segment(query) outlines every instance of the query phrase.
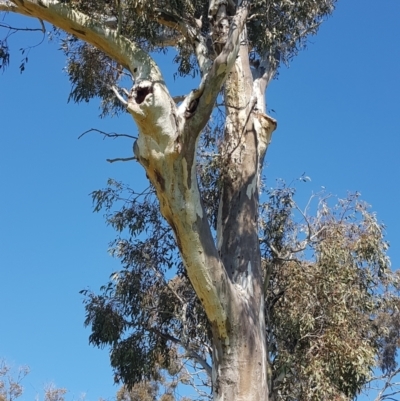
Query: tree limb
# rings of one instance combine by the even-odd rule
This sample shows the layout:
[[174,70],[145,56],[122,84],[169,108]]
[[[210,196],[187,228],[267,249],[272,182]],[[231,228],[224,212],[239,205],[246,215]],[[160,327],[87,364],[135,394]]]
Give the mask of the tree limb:
[[9,24],[0,23],[0,28],[5,28],[14,31],[38,31],[43,32],[43,28],[20,28],[8,25]]
[[203,75],[207,73],[212,64],[205,38],[201,35],[201,28],[198,22],[199,21],[192,17],[191,21],[184,20],[179,16],[160,9],[156,9],[157,19],[156,17],[157,22],[180,33],[192,44],[198,63],[200,70]]
[[184,100],[186,96],[184,95],[180,95],[178,96],[174,96],[172,97],[175,103],[179,103],[183,101]]
[[101,134],[105,136],[104,137],[112,138],[125,137],[133,139],[137,139],[137,137],[131,135],[125,134],[111,133],[107,133],[98,129],[92,128],[82,133],[78,138],[79,139],[88,133],[92,132],[96,132]]
[[233,18],[230,26],[227,40],[221,52],[217,57],[208,73],[204,75],[198,89],[192,91],[186,98],[179,107],[180,114],[185,112],[193,101],[198,99],[197,113],[188,123],[190,127],[189,131],[200,133],[204,127],[214,107],[214,105],[222,86],[226,79],[235,61],[239,51],[240,45],[240,37],[245,25],[246,20],[248,13],[248,3],[244,1],[242,6],[238,7],[236,14]]
[[120,158],[110,159],[106,159],[107,162],[112,163],[120,161],[124,162],[136,160],[136,157],[132,157],[128,158]]
[[13,11],[16,6],[11,1],[5,0],[0,0],[0,11],[4,11],[6,12]]
[[161,336],[184,348],[186,352],[185,355],[189,358],[194,360],[200,364],[206,372],[209,377],[211,378],[212,373],[212,369],[211,367],[200,355],[190,348],[190,346],[186,346],[182,341],[166,333],[158,332]]
[[118,89],[114,86],[111,87],[111,88],[114,93],[119,101],[126,107],[128,103],[120,94],[118,91]]
[[385,382],[382,388],[379,392],[377,396],[374,401],[381,401],[387,399],[392,399],[390,398],[392,395],[396,395],[400,393],[400,389],[396,390],[389,394],[384,394],[387,389],[392,387],[395,386],[399,386],[400,384],[400,383],[392,383],[393,378],[397,375],[400,374],[400,368],[397,368],[397,369],[390,373],[391,374],[386,374],[378,378],[374,378],[370,381],[379,380],[385,380]]
[[163,82],[162,74],[153,59],[134,42],[119,34],[115,30],[107,28],[104,23],[99,22],[61,2],[56,0],[13,0],[13,2],[6,0],[1,0],[0,7],[0,11],[9,11],[41,19],[46,21],[54,25],[96,47],[130,71],[136,80],[146,79],[150,80]]

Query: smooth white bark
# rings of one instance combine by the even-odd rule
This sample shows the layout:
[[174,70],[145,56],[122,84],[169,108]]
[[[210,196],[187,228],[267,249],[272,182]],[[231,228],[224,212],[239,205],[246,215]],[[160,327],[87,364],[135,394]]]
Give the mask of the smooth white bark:
[[[214,396],[216,400],[267,401],[266,357],[263,284],[258,253],[257,216],[259,171],[276,122],[265,114],[265,80],[253,81],[250,70],[246,40],[245,25],[248,12],[246,5],[238,6],[233,17],[227,14],[235,9],[233,3],[222,0],[210,1],[210,19],[221,15],[226,23],[218,34],[220,48],[214,62],[211,58],[197,22],[190,25],[178,20],[178,31],[192,41],[202,74],[202,78],[198,88],[185,97],[180,106],[176,105],[165,84],[160,69],[151,57],[140,49],[137,44],[101,23],[55,0],[0,0],[0,10],[7,10],[47,21],[96,47],[130,71],[136,81],[126,100],[118,95],[139,128],[139,135],[134,147],[135,156],[143,166],[156,191],[162,213],[175,233],[177,243],[190,280],[204,308],[212,328],[214,352],[213,370]],[[197,182],[196,153],[198,138],[209,119],[220,91],[229,76],[226,88],[227,118],[227,151],[232,153],[228,163],[236,163],[242,181],[226,180],[221,199],[218,221],[218,250],[215,244],[201,201],[201,197]],[[158,21],[168,27],[173,22],[161,13]],[[234,235],[238,235],[239,241],[236,247]]]

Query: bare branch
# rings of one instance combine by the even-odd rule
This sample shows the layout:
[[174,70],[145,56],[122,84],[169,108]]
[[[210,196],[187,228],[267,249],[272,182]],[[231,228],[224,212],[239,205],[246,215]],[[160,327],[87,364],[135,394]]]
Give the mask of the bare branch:
[[198,21],[194,18],[190,21],[185,20],[174,14],[169,13],[164,10],[157,9],[157,22],[165,26],[181,33],[192,45],[194,49],[200,70],[203,75],[207,73],[212,64],[205,38],[201,35],[201,27]]
[[137,160],[136,157],[132,157],[128,158],[119,158],[111,159],[107,159],[105,160],[110,163],[119,162],[117,161],[125,162],[130,161]]
[[121,89],[124,93],[125,95],[129,97],[130,95],[129,91],[125,88],[121,88]]
[[198,112],[194,119],[187,120],[191,126],[191,130],[198,133],[203,128],[211,113],[221,88],[233,66],[239,51],[241,34],[244,28],[248,12],[246,1],[245,5],[239,6],[236,13],[233,18],[230,26],[227,40],[221,52],[215,60],[211,68],[207,74],[203,76],[202,80],[197,90],[193,90],[185,99],[179,107],[179,112],[183,114],[189,108],[193,101],[198,99],[199,103],[197,108]]
[[122,97],[118,91],[117,87],[116,86],[112,86],[111,88],[114,93],[119,101],[126,107],[128,104],[128,102]]
[[15,31],[31,31],[29,32],[35,31],[39,31],[43,32],[43,28],[21,28],[12,26],[4,23],[0,23],[0,28],[4,28]]
[[182,39],[182,36],[174,36],[164,35],[166,36],[161,36],[157,38],[156,43],[161,46],[173,47],[177,45],[180,39]]
[[385,374],[379,377],[372,378],[370,382],[379,380],[383,380],[385,381],[383,387],[382,387],[374,401],[380,401],[393,399],[391,397],[394,395],[400,394],[400,388],[388,394],[384,394],[386,390],[393,387],[400,386],[400,383],[394,383],[392,382],[393,378],[399,374],[400,374],[400,368],[398,368],[389,374]]
[[184,101],[184,100],[186,96],[185,95],[181,95],[179,96],[175,96],[171,98],[173,99],[175,103],[179,103],[183,101]]
[[184,344],[181,340],[170,335],[166,333],[159,332],[157,331],[160,335],[169,340],[180,346],[182,346],[185,350],[185,356],[189,358],[194,360],[200,364],[206,372],[209,377],[211,378],[212,373],[212,369],[210,365],[197,353],[188,346]]
[[92,128],[82,133],[78,138],[79,139],[88,133],[93,132],[95,132],[104,135],[104,137],[112,138],[125,137],[136,140],[137,138],[138,137],[126,134],[119,134],[114,132],[112,133],[107,133],[98,129]]
[[212,374],[212,369],[210,365],[194,351],[189,348],[189,349],[186,350],[186,354],[185,355],[189,358],[194,360],[199,363],[206,372],[209,377],[211,378]]
[[43,21],[44,20],[38,19],[40,24],[41,24],[43,34],[44,32],[44,34],[46,33],[46,29]]

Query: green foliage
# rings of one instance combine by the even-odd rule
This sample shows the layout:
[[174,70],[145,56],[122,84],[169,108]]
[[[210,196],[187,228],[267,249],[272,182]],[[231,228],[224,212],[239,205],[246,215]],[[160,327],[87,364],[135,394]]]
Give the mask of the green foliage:
[[25,366],[19,368],[16,374],[12,374],[12,369],[4,360],[0,360],[0,401],[13,401],[18,398],[23,394],[23,390],[22,381],[29,372],[29,368]]
[[[177,25],[194,26],[201,20],[201,34],[207,45],[211,60],[217,56],[216,49],[212,41],[212,27],[208,13],[209,2],[202,0],[105,0],[101,1],[89,0],[65,0],[64,3],[90,16],[135,42],[144,50],[150,52],[166,52],[172,48],[174,53],[172,58],[177,65],[174,75],[195,76],[199,70],[194,54],[194,45],[178,31]],[[316,34],[322,21],[333,12],[336,0],[276,0],[272,1],[262,0],[253,0],[251,4],[247,25],[250,61],[255,64],[266,55],[271,67],[275,73],[282,62],[287,63],[306,45],[308,36]],[[131,79],[130,75],[106,56],[94,48],[58,31],[57,35],[61,41],[61,48],[67,57],[67,65],[66,70],[72,85],[69,99],[76,102],[87,101],[97,97],[101,99],[102,116],[110,114],[120,113],[122,109],[110,88],[114,85],[132,85],[126,79]],[[5,41],[0,41],[0,70],[9,64],[9,50]],[[235,11],[229,5],[227,12],[231,14]]]
[[102,116],[112,113],[120,113],[124,110],[111,88],[116,84],[123,74],[122,67],[117,64],[103,53],[86,43],[81,42],[71,35],[68,35],[61,40],[61,48],[67,56],[67,62],[66,71],[69,77],[72,86],[68,101],[72,100],[75,102],[88,101],[96,96],[102,100]]
[[[311,200],[307,210],[300,210],[294,199],[295,189],[281,185],[267,192],[268,201],[261,205],[260,237],[265,273],[267,336],[271,374],[270,389],[276,400],[317,400],[324,399],[351,400],[363,389],[377,367],[389,374],[398,368],[395,357],[399,342],[400,274],[392,273],[386,253],[388,245],[384,239],[384,228],[357,195],[352,195],[332,206],[330,198],[323,195],[317,202],[313,216],[308,213],[313,204]],[[120,233],[125,231],[129,238],[116,240],[112,253],[123,261],[123,271],[113,274],[109,283],[102,288],[102,296],[86,292],[87,323],[92,329],[91,342],[100,346],[111,345],[112,364],[118,378],[132,388],[144,378],[158,382],[160,369],[167,368],[172,376],[182,367],[182,362],[191,356],[179,352],[184,346],[211,361],[208,325],[201,306],[181,266],[170,229],[161,220],[151,188],[138,195],[123,185],[110,180],[108,189],[93,192],[97,212],[104,206],[107,211],[106,218]],[[209,152],[216,143],[208,142],[209,131],[203,138],[201,158],[204,164],[202,179],[203,194],[214,199],[213,191],[218,191],[218,171]],[[217,208],[210,200],[209,213],[211,220]],[[122,207],[110,212],[121,201]],[[161,238],[154,240],[160,231]],[[168,246],[162,244],[168,238]]]
[[[22,383],[31,370],[26,366],[21,366],[15,370],[3,360],[0,359],[0,401],[14,401],[17,399],[22,397],[24,393],[24,387]],[[43,397],[44,401],[65,401],[65,395],[68,391],[64,388],[58,388],[53,384],[49,384],[44,387],[44,392]]]
[[[199,0],[104,0],[100,1],[90,0],[66,0],[62,2],[88,15],[135,42],[144,50],[150,52],[165,52],[174,47],[173,59],[177,66],[174,76],[195,76],[199,71],[194,52],[194,43],[190,43],[177,29],[178,25],[192,26],[201,20],[201,34],[205,40],[212,60],[217,55],[212,40],[212,27],[208,14],[209,1]],[[281,62],[287,63],[306,43],[308,36],[316,33],[322,21],[332,13],[336,0],[277,0],[273,1],[253,0],[251,4],[247,27],[249,42],[249,57],[254,64],[266,55],[272,68],[275,72]],[[56,29],[56,35],[61,42],[61,49],[67,57],[66,70],[72,85],[69,99],[76,102],[87,101],[93,98],[100,98],[102,115],[120,113],[123,109],[112,92],[111,87],[125,84],[132,85],[126,79],[131,79],[130,74],[102,53],[91,46],[81,42],[71,35],[66,35]],[[0,69],[4,69],[9,63],[9,50],[6,40],[0,40]],[[23,71],[25,62],[20,66]],[[228,6],[228,12],[234,12]]]
[[199,179],[199,185],[202,196],[203,205],[206,212],[212,228],[216,231],[220,191],[221,168],[223,161],[221,145],[224,133],[225,121],[225,113],[218,107],[204,129],[199,142],[197,158],[197,172]]
[[[72,0],[68,2],[75,8],[103,22],[109,27],[117,29],[123,35],[134,41],[144,50],[150,52],[167,51],[169,39],[177,37],[177,32],[173,29],[160,24],[157,20],[161,9],[171,21],[177,21],[182,18],[189,20],[195,16],[207,15],[208,3],[200,0],[193,1],[181,0],[168,0],[146,1],[142,0],[100,1]],[[130,74],[122,69],[106,56],[91,46],[76,40],[72,35],[66,35],[62,40],[61,48],[67,56],[67,66],[66,70],[72,85],[71,93],[69,98],[76,102],[87,101],[98,96],[101,100],[102,116],[121,112],[122,108],[110,88],[125,78],[130,78]],[[197,72],[197,68],[192,47],[182,38],[176,42],[176,54],[174,60],[177,64],[177,75],[193,75]]]
[[[110,360],[115,372],[115,382],[122,382],[130,389],[144,380],[156,382],[160,380],[160,369],[165,369],[176,381],[183,380],[186,369],[182,365],[182,360],[178,358],[179,346],[198,352],[204,358],[208,355],[207,340],[207,322],[201,306],[188,280],[180,262],[172,232],[161,217],[153,190],[149,188],[140,193],[136,193],[120,183],[110,180],[108,189],[92,192],[95,210],[106,209],[106,221],[121,234],[111,245],[110,253],[121,260],[124,269],[111,275],[109,282],[101,288],[101,294],[97,295],[87,290],[81,291],[85,296],[86,319],[85,324],[91,327],[90,343],[97,346],[111,346]],[[112,207],[120,202],[123,207],[113,212]]]
[[252,4],[251,12],[248,25],[249,39],[253,47],[256,54],[260,55],[266,53],[270,55],[272,61],[278,64],[280,61],[287,62],[297,54],[301,48],[305,46],[308,35],[315,35],[322,21],[333,12],[336,0],[280,0],[276,1],[258,0],[254,0]]
[[[281,185],[266,192],[268,200],[260,206],[259,235],[265,275],[266,334],[270,372],[270,391],[275,400],[348,400],[354,398],[371,378],[373,369],[380,368],[387,378],[398,371],[396,358],[400,335],[400,275],[390,270],[383,227],[378,223],[375,215],[354,194],[332,206],[329,197],[321,195],[313,214],[299,208],[294,199],[295,190]],[[90,342],[97,347],[108,346],[116,381],[125,384],[117,396],[118,401],[155,400],[174,400],[174,390],[179,383],[209,386],[210,381],[204,372],[212,361],[209,326],[201,305],[189,281],[178,252],[172,230],[160,215],[158,202],[152,186],[138,193],[121,183],[109,180],[107,188],[92,192],[95,211],[105,210],[105,221],[117,231],[117,238],[110,244],[110,253],[121,261],[122,269],[113,273],[98,294],[84,289],[86,315],[85,324],[91,328]],[[195,75],[198,70],[194,55],[194,44],[178,30],[179,23],[190,27],[202,20],[200,31],[212,59],[218,54],[212,41],[213,27],[208,16],[208,0],[132,0],[98,1],[71,0],[65,2],[136,42],[144,51],[157,52],[175,48],[176,75]],[[305,46],[308,36],[316,33],[322,21],[332,13],[336,0],[253,0],[251,4],[247,27],[250,63],[255,68],[264,57],[274,74],[282,62],[287,63]],[[67,57],[66,71],[72,84],[70,100],[81,102],[97,97],[101,99],[103,115],[123,111],[111,88],[134,81],[129,73],[102,53],[72,36],[55,32],[60,36],[62,50]],[[226,173],[222,161],[229,149],[222,149],[225,116],[217,104],[212,119],[204,130],[198,148],[198,174],[203,205],[215,234],[219,204],[221,176]],[[0,44],[0,70],[9,63],[9,50],[4,39]],[[234,11],[231,3],[227,7],[229,20]],[[200,397],[209,398],[209,391],[201,390]],[[198,367],[201,375],[193,378]]]
[[122,386],[117,393],[116,401],[176,401],[178,398],[182,401],[192,401],[192,399],[187,397],[176,397],[176,385],[178,384],[173,381],[168,381],[165,375],[161,375],[159,380],[157,382],[153,381],[144,381],[136,384],[129,391],[126,386]]
[[4,71],[9,64],[10,58],[9,48],[6,40],[0,40],[0,70],[2,70]]
[[[351,399],[358,394],[372,374],[372,369],[379,364],[383,370],[388,369],[380,359],[385,359],[392,370],[396,367],[395,358],[398,342],[400,287],[399,276],[391,271],[386,253],[388,245],[383,236],[383,226],[378,223],[375,215],[369,212],[367,206],[358,200],[358,195],[350,196],[331,208],[326,198],[320,199],[315,217],[311,218],[298,208],[293,198],[294,191],[283,186],[269,192],[270,201],[263,205],[265,220],[262,245],[267,279],[267,322],[271,369],[273,373],[271,385],[278,399],[289,400]],[[296,213],[303,220],[299,223],[295,221]],[[385,326],[380,325],[385,316]],[[393,341],[397,334],[397,344]],[[385,341],[391,343],[387,347]]]
[[156,401],[157,397],[158,390],[158,386],[156,382],[143,382],[136,384],[129,392],[126,387],[122,387],[117,393],[117,398],[116,396],[117,401]]

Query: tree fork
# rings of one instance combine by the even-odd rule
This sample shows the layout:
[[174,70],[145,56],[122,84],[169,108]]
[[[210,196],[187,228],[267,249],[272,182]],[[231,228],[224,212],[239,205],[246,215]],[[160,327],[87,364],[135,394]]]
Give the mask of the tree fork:
[[[239,180],[227,179],[224,185],[221,212],[222,219],[227,220],[227,227],[223,228],[222,246],[217,250],[201,200],[196,173],[196,151],[198,138],[212,112],[218,93],[235,64],[235,68],[227,82],[227,88],[239,85],[243,94],[243,88],[252,89],[249,65],[244,65],[245,49],[242,36],[248,11],[246,5],[238,6],[234,14],[224,1],[211,2],[229,11],[230,27],[221,31],[224,43],[212,65],[203,75],[199,88],[190,94],[180,107],[176,106],[166,87],[160,71],[155,62],[133,42],[77,11],[56,1],[16,0],[10,10],[46,20],[100,49],[132,73],[135,82],[127,102],[127,109],[139,127],[139,136],[134,147],[134,152],[156,190],[161,212],[172,228],[190,280],[204,308],[212,328],[213,338],[213,386],[215,400],[268,400],[264,316],[264,304],[258,243],[256,209],[258,202],[259,149],[257,139],[256,118],[249,107],[252,94],[248,91],[237,106],[244,107],[239,113],[234,112],[235,106],[233,96],[232,110],[227,114],[232,120],[232,126],[227,128],[227,141],[233,139],[238,145],[231,154],[230,166],[235,158],[245,167]],[[237,261],[235,251],[229,259],[225,251],[234,250],[235,246],[240,246],[242,260]],[[226,235],[228,228],[237,230],[239,241]],[[224,210],[224,199],[233,204]],[[237,223],[234,217],[238,212]]]

